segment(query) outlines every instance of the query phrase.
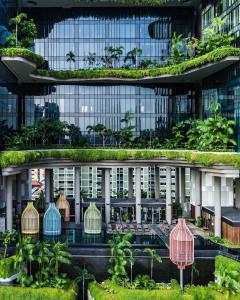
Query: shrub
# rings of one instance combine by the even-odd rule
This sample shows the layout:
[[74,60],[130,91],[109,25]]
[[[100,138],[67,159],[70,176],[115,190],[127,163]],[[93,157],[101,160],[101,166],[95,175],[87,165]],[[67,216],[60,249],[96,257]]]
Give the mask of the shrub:
[[123,161],[129,159],[144,159],[165,158],[173,160],[176,159],[184,159],[188,162],[201,164],[205,166],[210,166],[216,164],[230,165],[239,168],[240,166],[240,154],[236,153],[213,153],[193,151],[183,151],[161,150],[148,150],[116,149],[118,150],[110,149],[88,149],[83,149],[47,150],[19,151],[8,151],[0,152],[0,167],[3,168],[13,165],[19,165],[40,160],[46,158],[67,159],[80,162],[97,162],[103,160],[116,160]]
[[75,300],[77,297],[77,288],[75,284],[72,284],[69,288],[65,290],[61,289],[51,288],[27,288],[8,286],[0,286],[0,299],[11,300],[43,300]]
[[44,63],[44,58],[41,56],[27,49],[23,48],[4,48],[0,49],[0,56],[5,56],[14,57],[18,56],[29,60],[35,63],[36,63],[37,67],[41,67]]
[[[15,269],[14,266],[15,260],[15,256],[10,256],[12,257],[5,258],[0,260],[0,278],[5,278],[3,279],[10,277],[14,274]],[[1,297],[1,293],[0,295]]]

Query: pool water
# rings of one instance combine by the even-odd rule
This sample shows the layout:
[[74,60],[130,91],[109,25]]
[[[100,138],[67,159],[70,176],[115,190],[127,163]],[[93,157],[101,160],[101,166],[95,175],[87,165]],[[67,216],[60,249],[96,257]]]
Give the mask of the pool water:
[[[78,244],[85,245],[89,245],[100,244],[104,245],[108,244],[108,242],[112,237],[112,235],[108,234],[104,231],[103,231],[99,234],[88,234],[84,233],[81,229],[63,229],[62,232],[61,236],[43,236],[43,240],[46,241],[50,241],[55,242],[59,241],[68,243],[70,245]],[[153,245],[157,246],[161,248],[166,248],[166,247],[162,240],[156,235],[133,235],[132,240],[132,244],[137,245],[142,245],[146,246],[149,245]]]

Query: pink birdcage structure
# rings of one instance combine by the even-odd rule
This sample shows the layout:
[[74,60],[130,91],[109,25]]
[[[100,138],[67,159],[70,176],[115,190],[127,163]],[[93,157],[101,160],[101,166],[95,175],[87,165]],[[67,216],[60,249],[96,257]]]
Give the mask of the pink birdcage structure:
[[178,220],[178,224],[171,230],[169,238],[169,245],[170,259],[173,263],[177,265],[178,269],[180,269],[180,283],[182,290],[183,288],[183,270],[184,270],[186,266],[193,264],[194,260],[194,237],[192,233],[186,224],[185,219],[179,218]]

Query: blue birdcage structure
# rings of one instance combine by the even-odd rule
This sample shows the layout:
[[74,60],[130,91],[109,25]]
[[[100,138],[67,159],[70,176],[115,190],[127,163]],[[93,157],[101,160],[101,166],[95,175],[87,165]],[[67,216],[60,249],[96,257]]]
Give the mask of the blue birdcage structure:
[[43,234],[49,236],[54,236],[61,235],[61,215],[59,211],[56,207],[55,203],[50,203],[48,208],[44,215],[43,222]]

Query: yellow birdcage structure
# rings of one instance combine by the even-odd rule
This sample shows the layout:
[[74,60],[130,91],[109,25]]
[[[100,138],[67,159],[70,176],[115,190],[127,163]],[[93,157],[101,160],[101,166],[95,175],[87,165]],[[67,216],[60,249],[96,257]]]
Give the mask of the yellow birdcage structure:
[[56,203],[56,207],[58,208],[60,212],[63,217],[64,221],[70,221],[70,205],[66,198],[64,194],[61,194],[58,199]]
[[39,232],[39,214],[35,207],[33,206],[33,202],[28,202],[28,203],[22,214],[21,219],[21,230],[23,234],[38,234]]
[[84,217],[84,232],[88,234],[99,234],[101,233],[102,223],[102,218],[101,213],[96,206],[95,203],[91,202],[89,206],[85,212]]

